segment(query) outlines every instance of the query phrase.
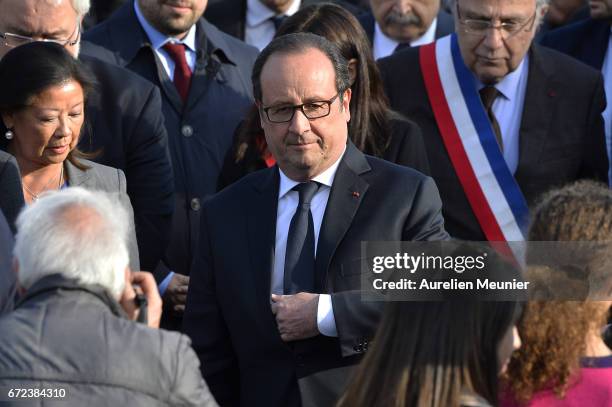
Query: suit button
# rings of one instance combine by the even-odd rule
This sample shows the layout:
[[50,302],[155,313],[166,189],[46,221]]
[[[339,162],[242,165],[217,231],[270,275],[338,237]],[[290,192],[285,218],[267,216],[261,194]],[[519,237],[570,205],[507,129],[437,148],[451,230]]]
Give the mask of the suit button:
[[200,200],[197,198],[193,198],[190,203],[191,209],[194,211],[199,211],[201,207]]
[[189,137],[193,136],[194,132],[192,126],[188,125],[183,125],[181,129],[181,132],[184,137]]

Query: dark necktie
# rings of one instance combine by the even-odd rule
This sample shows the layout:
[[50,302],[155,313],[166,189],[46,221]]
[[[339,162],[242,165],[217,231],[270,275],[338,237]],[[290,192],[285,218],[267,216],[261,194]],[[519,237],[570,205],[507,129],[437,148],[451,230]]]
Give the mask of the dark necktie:
[[174,76],[173,82],[184,104],[187,99],[189,91],[192,73],[186,61],[185,48],[184,44],[177,44],[167,43],[162,47],[165,50],[175,63]]
[[492,106],[496,98],[499,94],[498,90],[493,86],[485,86],[479,91],[482,102],[494,132],[499,148],[503,153],[503,141],[499,124],[496,118],[492,109]]
[[299,184],[292,189],[299,192],[299,202],[290,224],[287,240],[285,255],[284,282],[284,294],[294,294],[300,292],[314,292],[315,239],[313,218],[310,209],[311,200],[319,188],[319,184],[313,181]]
[[394,54],[405,49],[407,49],[411,47],[410,43],[399,43],[394,50],[393,53]]
[[277,15],[273,17],[271,17],[271,19],[275,27],[275,31],[279,30],[278,29],[285,20],[286,20],[287,16],[285,15]]

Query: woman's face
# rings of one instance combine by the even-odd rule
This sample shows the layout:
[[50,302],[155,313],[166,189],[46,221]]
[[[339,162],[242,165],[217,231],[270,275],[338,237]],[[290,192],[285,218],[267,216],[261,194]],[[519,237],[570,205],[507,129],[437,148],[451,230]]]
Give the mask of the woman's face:
[[516,325],[512,325],[507,331],[502,338],[498,346],[497,352],[498,360],[498,364],[500,371],[498,372],[500,375],[505,372],[511,356],[514,351],[519,349],[521,345],[521,341]]
[[14,154],[21,160],[26,160],[39,165],[45,165],[61,163],[67,158],[68,153],[76,147],[84,120],[84,94],[81,85],[72,79],[59,85],[50,87],[34,97],[28,106],[12,114],[3,114],[4,124],[14,132],[14,137],[11,147]]

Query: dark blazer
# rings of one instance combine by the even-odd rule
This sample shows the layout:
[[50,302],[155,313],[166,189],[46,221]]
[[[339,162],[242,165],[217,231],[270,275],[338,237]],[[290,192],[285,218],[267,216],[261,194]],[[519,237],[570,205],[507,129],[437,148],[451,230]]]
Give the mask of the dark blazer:
[[11,311],[13,308],[16,289],[16,274],[12,268],[12,264],[13,236],[8,224],[1,210],[0,211],[0,316]]
[[270,308],[270,283],[274,252],[279,180],[279,172],[276,166],[253,173],[225,189],[204,204],[202,219],[202,236],[192,271],[183,326],[184,330],[192,339],[194,348],[200,359],[203,374],[219,405],[295,406],[300,404],[300,395],[296,378],[307,376],[312,373],[357,362],[365,350],[378,322],[381,303],[360,302],[361,241],[402,240],[442,240],[448,237],[444,229],[439,197],[435,184],[431,179],[413,170],[363,154],[350,142],[340,163],[331,190],[318,240],[315,269],[315,293],[331,293],[338,338],[320,336],[286,345],[281,341],[275,320]]
[[[173,188],[172,170],[167,149],[167,136],[161,115],[161,101],[159,90],[153,85],[125,69],[81,53],[79,59],[92,73],[97,83],[94,89],[88,96],[86,107],[86,123],[83,127],[79,147],[82,151],[98,153],[93,159],[99,163],[124,170],[127,181],[127,192],[130,197],[134,210],[140,257],[140,263],[145,270],[153,270],[159,261],[169,239],[169,231],[174,202],[172,194]],[[0,148],[6,147],[7,141],[1,136]],[[83,51],[90,49],[91,45],[83,43]],[[0,131],[4,134],[4,126],[0,121]]]
[[156,271],[156,277],[159,282],[167,275],[168,268],[182,274],[188,274],[194,249],[198,240],[201,203],[206,196],[216,191],[218,177],[226,152],[231,146],[233,131],[253,102],[250,78],[251,69],[257,54],[257,50],[221,32],[202,18],[196,24],[196,43],[198,47],[196,65],[187,102],[184,107],[178,92],[158,60],[145,32],[137,19],[132,2],[127,2],[109,18],[86,33],[85,38],[111,51],[114,55],[118,64],[138,74],[159,87],[162,92],[162,112],[169,138],[169,147],[174,171],[176,208],[173,220],[171,239],[166,258],[166,268]]
[[[381,158],[394,163],[415,169],[426,175],[430,173],[429,165],[421,131],[417,124],[396,114],[396,117],[390,118],[391,134],[389,145]],[[233,145],[226,156],[219,180],[219,190],[235,182],[251,172],[268,168],[256,145],[243,143],[238,140],[240,126],[236,132]],[[242,160],[236,162],[236,157],[238,149],[246,149]]]
[[10,154],[0,150],[0,207],[13,233],[15,233],[15,222],[19,212],[25,205],[21,183],[21,178],[18,165],[15,158]]
[[[443,10],[440,10],[437,16],[437,23],[435,35],[436,39],[450,34],[454,32],[454,23],[452,15],[451,15]],[[375,29],[375,19],[371,11],[361,14],[358,18],[367,35],[372,45]]]
[[[131,221],[128,247],[130,258],[130,268],[133,270],[140,270],[138,250],[133,218],[133,210],[128,196],[126,193],[126,178],[122,170],[110,167],[86,160],[79,161],[91,168],[82,171],[67,160],[64,163],[65,175],[68,181],[69,187],[80,187],[91,190],[97,190],[112,193],[116,193],[119,201],[129,212]],[[18,178],[18,192],[12,193],[12,198],[0,200],[0,210],[5,213],[9,210],[18,206],[19,211],[25,204],[21,184],[21,179]]]
[[[531,48],[527,87],[520,128],[518,169],[514,175],[529,205],[533,203],[545,191],[581,178],[591,178],[607,182],[608,161],[606,153],[602,114],[605,104],[602,75],[574,59],[534,44]],[[432,174],[439,188],[442,199],[446,228],[453,237],[469,240],[486,240],[478,223],[451,163],[438,129],[424,84],[418,57],[418,47],[378,60],[392,108],[415,120],[423,132]]]
[[602,69],[610,37],[610,22],[606,20],[595,20],[590,18],[549,32],[541,38],[541,44],[573,57],[589,65],[598,70]]
[[[204,16],[207,20],[222,31],[239,39],[244,40],[245,36],[245,25],[247,9],[247,0],[211,0],[208,3]],[[313,4],[320,3],[325,1],[335,3],[345,8],[356,16],[363,12],[363,9],[353,4],[340,0],[302,0],[300,8],[303,8]]]

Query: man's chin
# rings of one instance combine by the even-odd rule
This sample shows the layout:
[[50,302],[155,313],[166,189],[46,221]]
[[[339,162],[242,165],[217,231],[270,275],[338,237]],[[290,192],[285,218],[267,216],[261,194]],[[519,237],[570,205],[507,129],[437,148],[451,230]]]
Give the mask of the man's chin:
[[501,81],[509,72],[506,66],[492,66],[488,64],[487,66],[478,66],[475,71],[476,76],[483,84],[488,85],[493,85]]

